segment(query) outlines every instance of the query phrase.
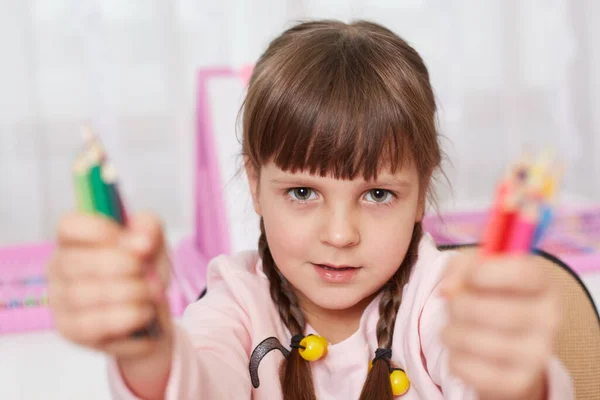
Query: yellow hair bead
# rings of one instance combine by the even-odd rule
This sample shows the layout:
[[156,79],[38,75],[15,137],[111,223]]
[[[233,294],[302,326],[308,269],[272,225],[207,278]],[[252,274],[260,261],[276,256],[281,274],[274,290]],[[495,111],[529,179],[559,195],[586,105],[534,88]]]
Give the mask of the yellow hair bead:
[[315,361],[323,357],[327,352],[327,341],[323,338],[319,336],[315,335],[308,335],[301,340],[299,344],[305,348],[299,348],[299,353],[301,357],[308,361]]
[[410,382],[406,374],[403,370],[399,369],[394,369],[390,374],[390,379],[392,390],[394,396],[399,396],[405,394],[408,390],[410,386]]
[[319,338],[323,344],[324,348],[324,352],[322,356],[323,357],[327,355],[328,349],[328,342],[324,337],[320,336],[317,335],[317,338]]

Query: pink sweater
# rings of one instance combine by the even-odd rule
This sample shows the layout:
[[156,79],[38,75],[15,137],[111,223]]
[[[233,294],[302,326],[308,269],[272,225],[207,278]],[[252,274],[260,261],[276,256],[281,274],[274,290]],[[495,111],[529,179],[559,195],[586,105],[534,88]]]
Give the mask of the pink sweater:
[[[250,381],[249,360],[253,349],[266,338],[274,336],[288,349],[291,338],[290,333],[282,323],[269,293],[269,283],[262,271],[260,259],[255,252],[246,252],[231,256],[219,256],[211,262],[208,269],[208,291],[205,297],[188,307],[183,318],[184,329],[177,327],[172,368],[165,399],[180,400],[252,399],[275,400],[283,398],[277,371],[283,356],[277,349],[269,353],[261,361],[259,369],[260,386],[255,390]],[[405,288],[395,327],[392,358],[395,365],[405,370],[411,382],[410,390],[401,398],[406,400],[477,399],[476,395],[448,373],[445,350],[438,341],[438,332],[444,325],[446,316],[444,300],[436,294],[436,288],[451,252],[439,252],[430,236],[426,235],[420,244],[419,259]],[[367,375],[368,363],[373,357],[377,347],[375,329],[378,318],[378,296],[364,311],[358,331],[342,342],[329,346],[327,356],[311,364],[317,399],[357,399]],[[572,381],[560,360],[555,359],[548,366],[549,400],[574,400]],[[117,399],[136,399],[124,382],[113,359],[109,361],[109,375],[113,397]],[[307,325],[305,333],[317,333]]]

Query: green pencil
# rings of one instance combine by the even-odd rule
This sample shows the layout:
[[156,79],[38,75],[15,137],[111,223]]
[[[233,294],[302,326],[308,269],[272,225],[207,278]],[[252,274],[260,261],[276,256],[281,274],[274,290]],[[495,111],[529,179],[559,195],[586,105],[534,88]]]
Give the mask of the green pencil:
[[90,178],[89,168],[89,164],[85,157],[81,154],[76,160],[73,167],[74,188],[78,211],[93,213],[95,208],[93,201]]
[[121,201],[120,196],[117,185],[117,174],[116,170],[112,164],[106,161],[102,167],[102,179],[104,183],[107,190],[109,202],[111,217],[121,225],[125,225],[125,219],[121,212]]
[[92,143],[89,149],[88,153],[91,162],[90,175],[91,186],[95,208],[96,212],[111,218],[113,217],[108,190],[102,179],[101,172],[102,166],[104,159],[102,150],[98,143]]
[[[99,213],[112,219],[121,225],[125,227],[127,217],[117,185],[117,173],[115,168],[106,158],[103,147],[89,127],[82,127],[82,134],[85,144],[84,154],[79,157],[82,161],[76,162],[76,178],[75,182],[78,205],[82,210]],[[161,335],[161,329],[157,319],[154,319],[147,327],[137,330],[130,335],[134,338],[149,337],[155,338]],[[90,193],[90,201],[85,202],[85,193]],[[88,191],[84,191],[87,183]]]

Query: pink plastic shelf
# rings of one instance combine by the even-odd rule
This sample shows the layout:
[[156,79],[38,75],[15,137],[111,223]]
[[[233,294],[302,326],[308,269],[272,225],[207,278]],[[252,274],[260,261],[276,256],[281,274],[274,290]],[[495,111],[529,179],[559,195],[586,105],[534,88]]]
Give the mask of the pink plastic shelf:
[[[539,247],[543,250],[559,258],[579,274],[600,271],[600,207],[598,208],[560,209],[553,223],[546,234]],[[479,242],[488,216],[487,212],[464,212],[462,213],[450,213],[442,215],[442,219],[433,215],[427,216],[424,220],[424,227],[433,237],[438,244],[461,244]]]
[[[51,243],[36,243],[0,248],[0,334],[4,334],[53,329],[53,322],[51,313],[47,305],[47,293],[46,268],[55,246]],[[173,278],[167,292],[168,299],[172,313],[178,316],[182,314],[190,299],[183,291],[184,286],[176,276],[186,276],[185,269],[176,264],[175,257]]]

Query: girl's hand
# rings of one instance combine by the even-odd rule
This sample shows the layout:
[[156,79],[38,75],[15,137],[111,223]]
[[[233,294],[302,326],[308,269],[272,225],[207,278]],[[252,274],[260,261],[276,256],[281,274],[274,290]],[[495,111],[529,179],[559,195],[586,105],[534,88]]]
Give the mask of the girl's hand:
[[549,281],[537,263],[528,255],[482,259],[478,253],[458,254],[451,262],[442,285],[442,294],[448,298],[449,321],[441,336],[442,341],[449,351],[449,366],[451,373],[476,390],[481,400],[540,400],[546,398],[546,369],[552,356],[560,319],[557,294],[552,289]]
[[103,216],[73,213],[63,217],[58,226],[56,252],[48,266],[49,302],[57,330],[67,339],[80,345],[107,353],[121,359],[136,359],[148,357],[166,341],[148,338],[132,340],[129,336],[138,329],[146,327],[153,319],[158,318],[165,337],[170,334],[170,323],[168,304],[165,298],[165,289],[168,285],[169,265],[166,255],[162,230],[157,218],[151,215],[140,215],[132,219],[130,225],[125,229]]

